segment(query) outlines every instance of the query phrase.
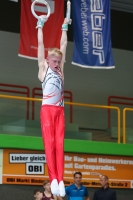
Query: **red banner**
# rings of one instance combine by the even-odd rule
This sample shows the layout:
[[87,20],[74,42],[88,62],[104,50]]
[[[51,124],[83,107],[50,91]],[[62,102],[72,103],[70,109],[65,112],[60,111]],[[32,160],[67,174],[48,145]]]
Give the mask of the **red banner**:
[[[19,56],[35,59],[37,58],[37,48],[38,44],[37,37],[37,30],[36,28],[37,20],[33,15],[31,11],[31,5],[33,1],[34,0],[21,0],[21,12],[20,31],[20,39]],[[44,25],[43,31],[44,35],[45,54],[47,55],[47,50],[48,48],[55,47],[59,48],[60,43],[61,31],[61,27],[63,22],[64,16],[64,0],[47,0],[47,1],[51,8],[51,14],[48,20]],[[45,5],[41,4],[35,4],[34,8],[37,15],[46,15],[47,13],[47,9]]]

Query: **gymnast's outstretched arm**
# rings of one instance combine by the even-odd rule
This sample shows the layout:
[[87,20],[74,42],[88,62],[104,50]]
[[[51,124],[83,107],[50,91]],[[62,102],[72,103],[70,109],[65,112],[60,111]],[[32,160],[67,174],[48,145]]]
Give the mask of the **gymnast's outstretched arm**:
[[43,15],[39,17],[37,25],[38,31],[38,36],[37,34],[38,42],[38,64],[39,68],[38,77],[41,82],[43,82],[44,77],[46,72],[47,66],[47,64],[45,60],[45,50],[43,38],[43,28],[44,22],[48,19],[45,19],[45,15]]
[[68,20],[67,18],[65,18],[62,26],[62,33],[60,43],[60,49],[63,55],[61,65],[62,72],[63,70],[64,64],[66,56],[67,41],[67,34],[68,28],[68,24],[70,24],[71,20],[72,19]]

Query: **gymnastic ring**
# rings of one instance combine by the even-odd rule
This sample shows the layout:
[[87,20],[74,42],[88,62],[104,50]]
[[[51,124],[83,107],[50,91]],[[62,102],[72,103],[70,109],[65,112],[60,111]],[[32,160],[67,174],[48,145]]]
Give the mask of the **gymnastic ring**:
[[48,12],[46,16],[47,19],[50,15],[51,11],[49,4],[44,0],[36,0],[32,3],[31,7],[32,15],[33,13],[34,17],[38,19],[40,17],[35,13],[34,9],[34,5],[37,3],[41,3],[47,6]]

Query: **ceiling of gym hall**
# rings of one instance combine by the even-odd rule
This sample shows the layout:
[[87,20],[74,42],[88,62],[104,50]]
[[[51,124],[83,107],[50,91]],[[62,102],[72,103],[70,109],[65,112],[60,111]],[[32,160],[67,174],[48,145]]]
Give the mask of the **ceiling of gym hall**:
[[133,0],[111,0],[111,8],[117,10],[126,12],[130,12],[133,13]]

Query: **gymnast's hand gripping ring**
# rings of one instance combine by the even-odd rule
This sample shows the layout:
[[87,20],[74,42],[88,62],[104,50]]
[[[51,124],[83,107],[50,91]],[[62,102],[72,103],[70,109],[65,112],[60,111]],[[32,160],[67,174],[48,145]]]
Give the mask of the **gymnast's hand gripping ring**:
[[34,5],[37,3],[40,3],[46,5],[47,7],[48,12],[46,16],[47,19],[50,15],[51,11],[49,4],[44,0],[36,0],[32,3],[31,7],[32,15],[33,13],[34,17],[38,19],[40,17],[35,13],[34,9]]

